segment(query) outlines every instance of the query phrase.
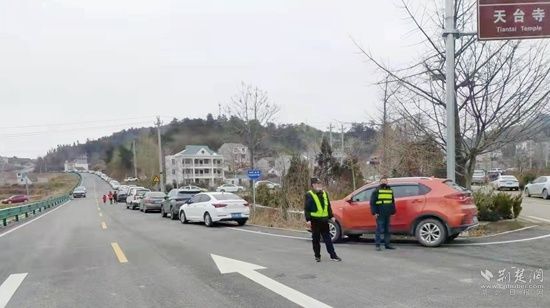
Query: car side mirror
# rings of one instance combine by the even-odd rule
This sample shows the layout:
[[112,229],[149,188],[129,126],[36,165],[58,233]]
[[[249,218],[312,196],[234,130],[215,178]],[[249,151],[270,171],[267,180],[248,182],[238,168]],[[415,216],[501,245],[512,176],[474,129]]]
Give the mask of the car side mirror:
[[345,200],[347,203],[352,204],[354,202],[353,198],[352,198]]

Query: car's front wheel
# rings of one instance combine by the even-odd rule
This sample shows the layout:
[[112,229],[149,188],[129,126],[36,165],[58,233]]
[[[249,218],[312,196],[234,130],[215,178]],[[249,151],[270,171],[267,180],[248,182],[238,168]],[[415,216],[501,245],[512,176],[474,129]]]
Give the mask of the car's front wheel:
[[169,216],[171,216],[171,220],[175,220],[178,219],[178,213],[176,212],[175,211],[173,207],[171,207],[170,211],[171,215]]
[[237,220],[238,225],[240,226],[244,226],[246,224],[247,220],[248,219],[240,219],[242,220]]
[[336,243],[337,242],[341,241],[342,235],[341,227],[339,223],[336,221],[329,220],[329,231],[331,238],[332,242]]
[[436,219],[431,218],[423,220],[417,225],[415,235],[418,242],[424,246],[429,247],[436,247],[441,245],[447,238],[447,232],[444,225],[440,221]]
[[207,227],[212,227],[214,224],[210,214],[207,211],[204,215],[204,222]]
[[531,195],[528,188],[525,189],[525,195],[526,193],[527,197],[531,197]]

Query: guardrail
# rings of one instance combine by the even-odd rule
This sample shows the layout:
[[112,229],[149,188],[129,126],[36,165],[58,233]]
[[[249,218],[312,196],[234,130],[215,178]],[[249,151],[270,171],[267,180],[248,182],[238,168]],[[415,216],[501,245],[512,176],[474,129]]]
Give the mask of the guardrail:
[[19,221],[19,217],[22,216],[28,217],[31,212],[34,216],[38,210],[38,212],[51,208],[63,203],[71,199],[72,190],[81,184],[82,178],[80,174],[74,173],[79,179],[78,183],[66,194],[57,197],[49,198],[49,199],[31,203],[16,207],[9,208],[0,210],[0,218],[3,226],[7,226],[8,219],[15,218],[15,221]]

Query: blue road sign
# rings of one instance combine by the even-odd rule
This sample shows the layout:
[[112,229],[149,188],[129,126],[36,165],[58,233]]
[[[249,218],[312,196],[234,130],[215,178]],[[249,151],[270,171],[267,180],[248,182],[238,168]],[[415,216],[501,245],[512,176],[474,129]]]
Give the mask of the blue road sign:
[[253,180],[255,180],[261,177],[261,171],[257,169],[250,169],[252,170],[248,170],[248,177]]

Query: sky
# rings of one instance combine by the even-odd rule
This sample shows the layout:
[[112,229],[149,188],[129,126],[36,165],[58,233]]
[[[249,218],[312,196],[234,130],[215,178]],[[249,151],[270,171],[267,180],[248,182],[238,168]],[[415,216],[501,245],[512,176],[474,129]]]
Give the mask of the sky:
[[[98,138],[125,128],[151,126],[158,114],[165,123],[173,118],[218,116],[220,104],[225,106],[239,90],[242,82],[261,87],[281,109],[275,123],[304,123],[326,130],[330,123],[368,121],[378,117],[382,92],[374,83],[382,77],[354,44],[353,39],[386,63],[397,66],[409,63],[422,51],[417,47],[420,39],[396,0],[192,0],[0,0],[0,156],[39,157],[57,145]],[[409,0],[418,4],[426,0]]]

